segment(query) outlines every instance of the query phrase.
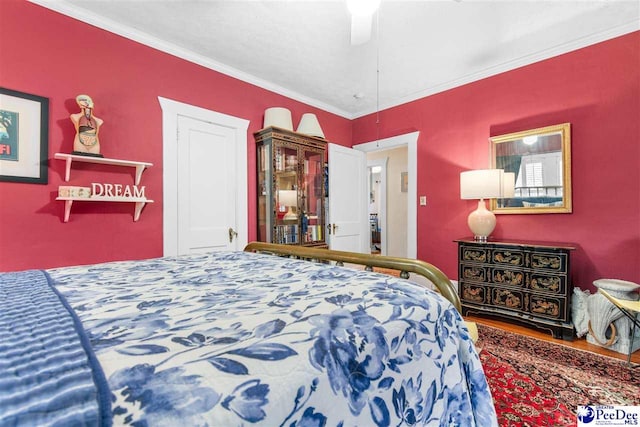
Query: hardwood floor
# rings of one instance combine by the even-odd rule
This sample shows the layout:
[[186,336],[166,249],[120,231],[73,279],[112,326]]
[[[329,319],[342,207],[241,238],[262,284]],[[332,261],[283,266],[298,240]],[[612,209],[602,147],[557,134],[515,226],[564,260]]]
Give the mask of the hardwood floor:
[[[496,320],[475,316],[465,316],[465,319],[480,324],[490,326],[519,334],[525,335],[539,339],[564,345],[570,347],[603,355],[622,360],[626,362],[627,355],[620,353],[592,344],[588,343],[584,337],[580,338],[576,338],[572,341],[567,341],[560,339],[555,339],[548,333]],[[631,357],[631,363],[640,364],[640,350],[633,353]]]

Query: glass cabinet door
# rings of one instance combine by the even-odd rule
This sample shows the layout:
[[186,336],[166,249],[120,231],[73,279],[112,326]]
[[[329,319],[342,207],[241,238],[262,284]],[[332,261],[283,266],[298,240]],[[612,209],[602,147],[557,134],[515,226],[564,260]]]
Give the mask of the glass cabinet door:
[[280,144],[276,142],[274,146],[274,199],[275,203],[274,222],[275,226],[273,239],[274,243],[289,244],[300,244],[300,204],[298,188],[299,184],[299,153],[297,148]]
[[272,243],[272,233],[271,226],[273,217],[272,188],[271,184],[273,179],[272,170],[272,144],[269,142],[258,147],[257,152],[257,183],[258,203],[257,207],[258,217],[258,233],[257,237],[259,241]]
[[300,196],[301,199],[300,203],[302,211],[301,226],[301,236],[303,244],[307,244],[321,242],[324,240],[324,193],[323,189],[324,181],[324,153],[307,149],[302,149],[302,176]]

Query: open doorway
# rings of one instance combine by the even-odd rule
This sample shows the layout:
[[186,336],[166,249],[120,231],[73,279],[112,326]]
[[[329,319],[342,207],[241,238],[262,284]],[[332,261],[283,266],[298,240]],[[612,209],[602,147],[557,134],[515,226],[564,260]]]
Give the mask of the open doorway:
[[387,183],[386,175],[387,159],[374,160],[367,159],[369,204],[368,206],[370,233],[370,246],[372,254],[387,255],[386,238],[386,212],[387,204],[386,199],[387,191],[386,187]]
[[397,257],[407,257],[407,238],[408,180],[408,151],[407,146],[401,146],[388,149],[367,153],[367,161],[372,171],[371,178],[372,194],[374,203],[370,205],[370,217],[372,252],[379,248],[379,254]]
[[[394,231],[394,235],[402,233],[405,237],[398,252],[389,246],[392,220],[386,217],[386,227],[380,216],[382,212],[378,213],[378,221],[381,226],[380,236],[381,240],[381,250],[387,246],[385,254],[393,256],[402,256],[415,259],[417,255],[417,142],[419,131],[365,143],[354,145],[353,148],[369,154],[386,151],[394,148],[405,147],[407,151],[406,168],[398,172],[398,176],[394,177],[390,171],[387,172],[387,189],[396,187],[398,192],[404,194],[404,198],[393,201],[387,199],[385,215],[389,213],[389,206],[393,206],[394,212],[399,212],[399,218],[393,220],[393,225],[401,227],[399,232]],[[404,178],[406,185],[406,192],[400,190]],[[407,211],[400,211],[396,209],[400,203]],[[385,157],[383,153],[379,156]],[[406,172],[406,176],[401,174]]]

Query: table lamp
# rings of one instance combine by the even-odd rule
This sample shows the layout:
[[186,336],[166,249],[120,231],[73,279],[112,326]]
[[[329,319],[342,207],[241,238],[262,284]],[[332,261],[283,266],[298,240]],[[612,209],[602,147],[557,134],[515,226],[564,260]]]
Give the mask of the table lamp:
[[474,236],[474,240],[482,242],[486,242],[494,229],[496,224],[496,218],[492,211],[487,210],[484,199],[493,198],[499,198],[503,193],[503,177],[504,171],[501,169],[486,169],[482,170],[473,170],[460,173],[460,195],[461,199],[479,199],[477,209],[469,214],[467,223]]
[[284,215],[283,220],[297,220],[297,214],[293,212],[292,207],[297,205],[297,190],[281,190],[278,192],[279,204],[288,207],[288,212]]

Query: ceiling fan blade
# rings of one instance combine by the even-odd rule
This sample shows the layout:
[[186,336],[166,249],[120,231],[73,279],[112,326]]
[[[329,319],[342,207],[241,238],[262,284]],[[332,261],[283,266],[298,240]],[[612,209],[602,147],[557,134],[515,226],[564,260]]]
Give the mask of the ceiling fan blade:
[[372,19],[372,15],[357,15],[353,14],[351,22],[351,45],[359,45],[365,43],[370,39],[371,35]]

